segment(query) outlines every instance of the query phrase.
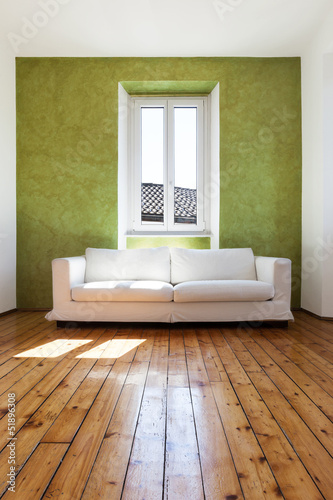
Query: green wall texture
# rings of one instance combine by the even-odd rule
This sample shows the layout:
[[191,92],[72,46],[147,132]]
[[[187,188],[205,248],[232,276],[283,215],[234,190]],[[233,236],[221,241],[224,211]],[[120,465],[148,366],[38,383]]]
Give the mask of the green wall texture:
[[300,301],[299,276],[301,244],[301,79],[299,58],[18,58],[16,66],[17,90],[17,218],[18,230],[17,271],[18,307],[29,308],[52,307],[51,262],[53,258],[84,254],[85,247],[117,248],[117,160],[118,82],[189,81],[220,82],[220,247],[252,247],[255,254],[290,258],[293,263],[294,280],[292,306],[297,307]]
[[210,237],[163,237],[159,236],[153,237],[148,237],[128,237],[126,243],[126,248],[130,249],[141,248],[147,248],[164,246],[173,247],[204,249],[211,249],[210,241]]

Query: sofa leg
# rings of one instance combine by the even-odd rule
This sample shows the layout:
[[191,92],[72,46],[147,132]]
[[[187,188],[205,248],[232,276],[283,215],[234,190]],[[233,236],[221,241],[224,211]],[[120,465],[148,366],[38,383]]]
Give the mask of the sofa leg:
[[67,322],[65,321],[57,321],[57,328],[65,328],[67,324]]
[[88,324],[84,322],[65,321],[57,321],[57,328],[61,328],[72,329],[81,328],[79,327],[84,326]]
[[268,326],[270,326],[280,328],[288,328],[289,324],[289,321],[287,320],[283,320],[279,321],[272,321],[268,322]]
[[255,329],[263,327],[276,328],[288,328],[289,324],[289,320],[280,320],[282,321],[276,320],[261,320],[263,321],[258,321],[254,322],[252,321],[239,323],[239,325],[245,328],[248,327],[252,329]]

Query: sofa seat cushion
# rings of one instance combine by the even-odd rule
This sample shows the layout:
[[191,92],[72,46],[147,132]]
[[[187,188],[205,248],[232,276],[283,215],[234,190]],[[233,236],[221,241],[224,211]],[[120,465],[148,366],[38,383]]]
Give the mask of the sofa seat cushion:
[[174,302],[222,302],[265,301],[274,298],[274,286],[269,283],[252,280],[204,280],[198,281],[186,282],[178,284],[174,287]]
[[171,283],[175,284],[183,282],[205,280],[257,280],[254,255],[251,248],[218,249],[210,250],[195,249],[171,248]]
[[72,296],[72,300],[76,301],[103,302],[116,301],[121,302],[125,301],[132,302],[169,302],[173,300],[173,288],[171,284],[161,281],[127,281],[106,281],[85,283],[73,287],[71,291]]

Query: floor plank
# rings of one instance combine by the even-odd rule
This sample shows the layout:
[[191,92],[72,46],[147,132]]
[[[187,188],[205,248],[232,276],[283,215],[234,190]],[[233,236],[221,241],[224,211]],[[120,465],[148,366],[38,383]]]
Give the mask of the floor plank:
[[243,498],[238,476],[230,450],[224,433],[221,424],[220,416],[216,405],[213,393],[205,368],[197,338],[192,330],[188,329],[184,331],[185,349],[193,410],[193,414],[195,422],[200,456],[205,496],[213,500],[223,498],[230,497]]
[[[22,470],[16,482],[14,496],[27,500],[36,500],[42,498],[47,485],[66,452],[68,447],[68,445],[60,443],[50,444],[41,443],[34,452],[26,466]],[[8,500],[13,498],[13,492],[8,490],[3,497],[4,500]]]
[[19,499],[42,499],[46,498],[134,500],[252,500],[267,499],[306,500],[333,499],[333,322],[320,320],[302,312],[295,313],[296,321],[286,329],[267,325],[197,324],[154,325],[146,324],[88,324],[77,328],[57,329],[55,323],[45,321],[43,312],[16,312],[0,317],[0,498],[11,498],[12,492],[8,490],[7,475],[9,471],[8,394],[15,394],[15,496]]
[[45,313],[35,313],[27,312],[23,313],[15,313],[15,317],[11,314],[5,317],[1,317],[0,332],[0,345],[1,345],[8,340],[8,336],[14,333],[17,337],[22,331],[26,331],[29,325],[34,324],[38,324],[44,321]]
[[108,426],[127,378],[130,371],[136,350],[131,351],[116,360],[111,371],[90,410],[79,431],[76,435],[65,458],[48,488],[45,494],[45,498],[52,498],[55,491],[61,491],[65,498],[80,498],[84,490],[85,486],[94,464],[97,453],[107,432]]
[[167,424],[165,452],[164,500],[171,500],[175,498],[191,498],[199,500],[204,498],[200,459],[193,413],[189,384],[187,375],[185,351],[183,336],[173,331],[170,334],[169,364],[168,369],[167,410]]
[[[260,499],[281,497],[280,489],[269,467],[265,457],[247,418],[234,391],[226,373],[223,369],[218,369],[218,364],[215,360],[216,371],[220,376],[222,380],[211,384],[223,426],[235,464],[245,498],[256,498]],[[207,368],[207,361],[218,359],[218,354],[214,346],[211,345],[209,333],[199,331],[197,334],[203,355],[204,360]]]
[[[83,381],[95,362],[97,361],[93,359],[77,359],[77,355],[85,348],[86,344],[70,352],[57,367],[56,373],[50,373],[31,391],[16,405],[16,433],[15,437],[18,443],[16,458],[16,470],[20,470],[33,451],[35,447],[52,424],[71,396]],[[0,422],[0,445],[4,448],[0,454],[0,481],[4,476],[4,471],[6,467],[7,451],[5,446],[7,437],[6,428],[8,427],[6,416]],[[96,329],[89,335],[97,337],[96,342],[101,335],[103,330]],[[0,483],[0,491],[3,491],[5,485],[4,481]]]
[[297,366],[301,371],[305,373],[333,398],[333,387],[332,378],[315,363],[313,358],[306,356],[304,352],[297,350],[295,347],[285,344],[284,339],[278,338],[274,332],[269,331],[265,331],[265,338],[267,339]]
[[[304,373],[282,354],[271,350],[269,344],[261,335],[254,335],[251,337],[257,339],[257,342],[246,338],[241,341],[234,337],[230,340],[230,335],[226,335],[226,338],[237,354],[237,343],[243,344],[248,350],[248,355],[253,357],[255,361],[276,386],[311,429],[318,439],[323,441],[323,445],[328,446],[328,451],[333,455],[333,423],[331,422],[333,413],[332,402],[332,398],[316,384]],[[272,358],[266,353],[271,352]],[[321,439],[325,433],[325,439]],[[261,347],[265,345],[265,350]],[[276,359],[279,363],[275,363]]]
[[302,314],[297,312],[295,316],[297,319],[297,325],[302,328],[316,334],[317,336],[323,338],[333,344],[332,332],[331,331],[331,326],[320,320],[309,315],[305,319]]
[[219,332],[212,330],[211,335],[222,360],[231,383],[248,418],[283,494],[284,498],[302,500],[306,498],[311,499],[318,499],[322,497],[313,481],[294,449],[291,443],[266,405],[266,401],[251,382],[251,376],[256,375],[261,378],[263,372],[251,371],[246,372],[227,342]]
[[168,364],[168,331],[154,332],[154,343],[150,361],[148,373],[143,395],[130,457],[122,494],[122,498],[132,500],[144,498],[163,498],[163,482],[166,418],[165,412],[166,408],[166,395]]
[[145,350],[145,357],[142,359],[139,347],[127,376],[115,410],[112,416],[102,443],[88,482],[83,497],[87,499],[93,498],[94,493],[98,487],[99,498],[120,498],[131,453],[132,445],[142,401],[142,397],[149,367],[149,363],[154,343],[154,336],[148,335],[144,348],[142,344],[141,350]]
[[[289,438],[294,443],[294,447],[302,461],[317,483],[318,488],[327,496],[333,489],[333,484],[330,469],[333,465],[331,457],[333,450],[332,445],[333,425],[310,399],[305,396],[295,383],[286,376],[266,353],[252,340],[245,338],[242,342],[264,370],[265,373],[250,372],[248,376],[263,398],[274,417]],[[226,333],[226,339],[232,346],[242,341],[234,337],[230,338],[230,333]],[[261,335],[252,331],[251,335],[265,345],[268,341],[260,339]],[[311,381],[304,375],[305,383]],[[280,391],[273,390],[274,384]],[[299,372],[295,378],[299,382]]]
[[[65,355],[60,356],[60,349],[68,340],[77,338],[83,335],[81,331],[74,330],[70,333],[60,332],[55,331],[47,336],[48,348],[44,355],[39,351],[38,356],[28,357],[17,357],[11,358],[6,362],[0,368],[4,368],[3,375],[0,369],[1,385],[1,395],[10,390],[16,393],[16,402],[33,387],[37,381],[43,378],[49,370],[59,362]],[[50,344],[54,339],[58,342],[51,347]],[[7,396],[0,397],[0,410],[2,407],[2,398]],[[32,345],[40,346],[41,341],[37,342]],[[14,367],[9,364],[14,361],[17,362]],[[41,373],[38,376],[33,370],[39,371]]]

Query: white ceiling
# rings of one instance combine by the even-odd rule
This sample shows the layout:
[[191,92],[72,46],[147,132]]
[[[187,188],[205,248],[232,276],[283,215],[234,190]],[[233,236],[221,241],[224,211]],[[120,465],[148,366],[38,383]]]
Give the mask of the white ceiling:
[[[0,31],[2,39],[15,56],[268,56],[299,56],[320,27],[327,14],[333,7],[333,0],[0,0]],[[29,31],[27,27],[30,21],[41,26]],[[17,34],[24,38],[16,39]]]

